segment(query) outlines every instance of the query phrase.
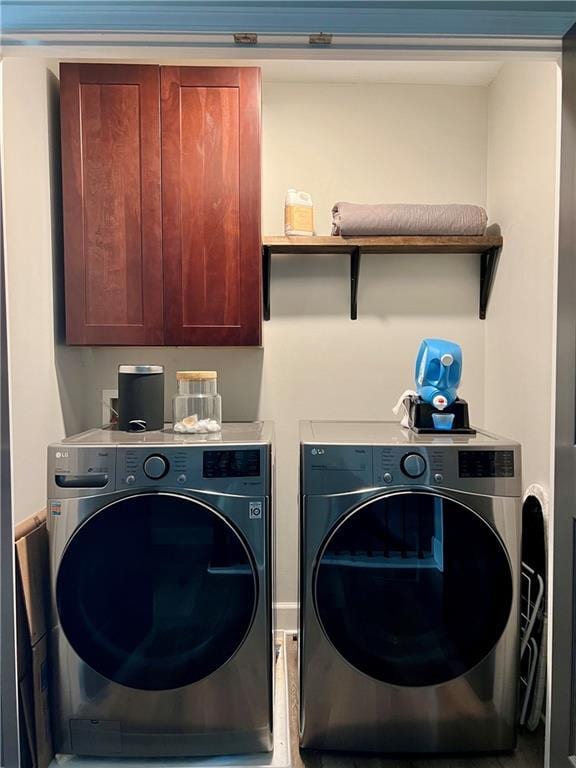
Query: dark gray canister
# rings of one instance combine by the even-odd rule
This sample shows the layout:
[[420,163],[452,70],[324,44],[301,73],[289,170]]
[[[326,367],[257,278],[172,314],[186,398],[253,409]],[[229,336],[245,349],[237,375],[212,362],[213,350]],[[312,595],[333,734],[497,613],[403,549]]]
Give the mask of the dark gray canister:
[[118,371],[118,395],[119,429],[123,431],[142,431],[161,430],[164,425],[164,367],[157,365],[120,365]]

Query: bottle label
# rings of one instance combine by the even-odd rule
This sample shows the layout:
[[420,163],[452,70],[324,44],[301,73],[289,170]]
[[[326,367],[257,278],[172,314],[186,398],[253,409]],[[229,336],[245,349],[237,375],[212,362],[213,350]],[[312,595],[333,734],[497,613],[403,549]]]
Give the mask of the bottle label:
[[288,234],[292,231],[301,231],[313,234],[314,230],[313,221],[313,209],[311,206],[287,205],[285,208],[285,230]]

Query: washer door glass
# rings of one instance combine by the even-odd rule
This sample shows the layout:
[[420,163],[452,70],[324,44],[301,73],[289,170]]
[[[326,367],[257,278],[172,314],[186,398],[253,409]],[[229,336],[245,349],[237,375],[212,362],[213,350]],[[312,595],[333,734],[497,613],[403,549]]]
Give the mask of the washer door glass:
[[489,525],[470,509],[456,502],[431,494],[410,492],[378,498],[355,510],[326,538],[315,572],[315,595],[317,615],[328,638],[343,657],[357,669],[378,680],[397,686],[424,686],[435,685],[459,677],[478,664],[495,646],[507,625],[513,599],[513,580],[509,560],[499,537]]
[[251,625],[257,599],[257,584],[254,565],[240,534],[213,510],[193,500],[164,493],[130,497],[114,503],[93,515],[73,535],[64,553],[57,576],[56,601],[62,629],[76,653],[92,668],[110,680],[132,688],[151,690],[173,689],[193,683],[209,675],[227,661],[240,647]]

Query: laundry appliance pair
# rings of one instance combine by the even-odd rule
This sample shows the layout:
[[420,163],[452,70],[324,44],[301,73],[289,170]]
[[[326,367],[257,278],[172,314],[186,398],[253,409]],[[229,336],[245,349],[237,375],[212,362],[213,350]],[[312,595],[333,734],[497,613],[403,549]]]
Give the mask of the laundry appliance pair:
[[[273,455],[270,423],[224,425],[221,434],[208,436],[176,435],[169,431],[132,434],[98,429],[63,441],[49,449],[49,525],[52,577],[52,692],[55,745],[59,752],[105,756],[169,756],[247,753],[272,749],[273,669]],[[300,736],[302,747],[385,752],[456,752],[512,749],[515,743],[519,637],[520,509],[520,447],[488,433],[423,435],[387,422],[307,422],[302,424],[300,550]]]
[[223,425],[221,433],[206,436],[176,435],[170,430],[130,433],[106,429],[89,431],[48,448],[48,523],[51,560],[52,608],[51,641],[53,727],[56,752],[103,756],[192,756],[259,752],[272,750],[272,729],[274,648],[272,603],[273,477],[272,425],[265,423]]
[[310,422],[301,424],[300,585],[299,657],[300,671],[300,745],[317,749],[404,753],[475,752],[509,750],[515,747],[519,659],[521,524],[521,456],[519,444],[479,430],[470,434],[422,434],[388,422]]

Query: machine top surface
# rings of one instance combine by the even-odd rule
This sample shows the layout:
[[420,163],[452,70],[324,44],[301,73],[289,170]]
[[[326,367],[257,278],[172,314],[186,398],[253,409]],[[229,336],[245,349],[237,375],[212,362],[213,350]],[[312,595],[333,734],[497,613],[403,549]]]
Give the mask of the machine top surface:
[[111,428],[93,429],[62,440],[60,444],[79,446],[121,445],[126,446],[160,446],[209,445],[268,444],[272,442],[273,436],[273,423],[268,421],[260,422],[246,422],[222,423],[222,432],[207,434],[182,434],[174,433],[171,429],[171,425],[167,424],[163,430],[146,432],[126,432]]
[[403,446],[417,445],[424,446],[448,446],[452,445],[463,446],[513,446],[518,444],[514,441],[480,430],[474,435],[450,434],[439,432],[435,434],[418,434],[394,421],[300,421],[300,441],[305,444],[362,445],[380,445]]

